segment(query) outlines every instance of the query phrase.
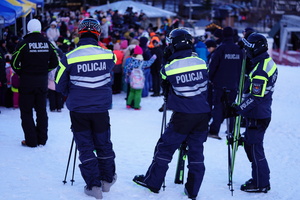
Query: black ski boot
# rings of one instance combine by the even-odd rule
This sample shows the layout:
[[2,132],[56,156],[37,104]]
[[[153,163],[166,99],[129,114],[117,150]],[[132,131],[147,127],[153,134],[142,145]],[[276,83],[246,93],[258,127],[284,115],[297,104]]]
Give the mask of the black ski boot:
[[249,180],[244,183],[246,184],[241,185],[241,188],[240,188],[242,191],[249,192],[263,193],[267,193],[271,188],[270,189],[270,185],[268,185],[264,187],[257,187],[255,183],[254,184],[253,179],[249,179]]
[[144,175],[137,175],[133,178],[133,182],[134,182],[141,186],[148,188],[151,192],[155,193],[159,193],[159,189],[154,188],[147,185],[144,181],[145,178]]
[[188,197],[189,199],[196,200],[196,198],[197,196],[190,195],[187,190],[188,189],[184,188],[184,192]]

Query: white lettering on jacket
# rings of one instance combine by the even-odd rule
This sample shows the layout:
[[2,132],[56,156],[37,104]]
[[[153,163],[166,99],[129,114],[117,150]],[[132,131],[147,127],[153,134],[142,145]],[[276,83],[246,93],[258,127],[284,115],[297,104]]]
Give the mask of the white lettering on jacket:
[[182,83],[194,81],[203,79],[203,75],[202,72],[198,72],[194,73],[194,72],[192,73],[184,74],[176,76],[176,81],[178,85],[181,82]]
[[254,101],[252,98],[250,98],[242,104],[240,106],[241,110],[243,110]]
[[95,62],[93,63],[89,63],[77,64],[77,69],[78,73],[83,72],[98,71],[102,70],[106,70],[106,62],[102,62],[98,63],[99,62]]
[[33,43],[29,43],[29,49],[48,49],[49,47],[48,43],[46,42],[35,42]]
[[225,54],[225,59],[240,59],[240,55],[238,54]]

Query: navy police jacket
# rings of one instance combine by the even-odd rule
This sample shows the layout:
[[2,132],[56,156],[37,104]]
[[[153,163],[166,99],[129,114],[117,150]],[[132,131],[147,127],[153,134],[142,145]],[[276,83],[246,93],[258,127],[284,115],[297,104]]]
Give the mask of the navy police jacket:
[[209,79],[212,83],[215,88],[222,89],[225,87],[228,89],[234,90],[238,88],[240,76],[241,69],[242,65],[243,53],[239,46],[234,43],[232,38],[224,38],[221,44],[214,52],[209,62]]
[[201,59],[197,56],[192,56],[192,50],[182,50],[172,54],[170,58],[167,60],[171,61],[165,65],[161,70],[162,79],[170,82],[171,87],[168,94],[167,103],[167,108],[172,110],[176,112],[187,113],[207,113],[211,111],[207,102],[207,92],[208,76],[207,67],[205,61]]
[[111,106],[112,100],[111,77],[111,71],[115,63],[115,57],[111,50],[107,50],[100,47],[95,39],[91,38],[81,38],[77,48],[67,54],[61,61],[58,69],[56,73],[55,84],[56,82],[56,90],[64,94],[67,98],[66,104],[69,110],[72,111],[82,113],[97,113],[106,112]]
[[267,52],[266,52],[252,59],[251,61],[254,67],[252,71],[250,72],[249,77],[245,84],[244,98],[242,102],[238,107],[238,113],[248,118],[259,119],[265,119],[271,117],[271,111],[272,97],[274,90],[275,83],[277,79],[278,72],[276,64],[268,54]]

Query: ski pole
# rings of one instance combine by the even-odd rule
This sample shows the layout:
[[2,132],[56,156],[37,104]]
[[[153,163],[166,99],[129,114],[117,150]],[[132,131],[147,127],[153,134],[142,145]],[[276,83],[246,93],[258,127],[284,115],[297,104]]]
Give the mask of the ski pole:
[[75,167],[76,161],[77,149],[77,145],[75,145],[74,161],[73,166],[72,179],[70,180],[71,182],[71,184],[72,186],[75,181],[74,179]]
[[63,182],[64,184],[67,183],[66,179],[67,175],[70,162],[72,152],[74,141],[74,136],[72,139],[69,155],[67,165],[65,175]]
[[[161,132],[160,136],[161,138],[163,134],[166,126],[167,110],[167,98],[165,95],[164,99],[163,112],[162,123],[161,128]],[[164,191],[166,186],[165,183],[165,179],[162,186],[163,187],[163,191]]]

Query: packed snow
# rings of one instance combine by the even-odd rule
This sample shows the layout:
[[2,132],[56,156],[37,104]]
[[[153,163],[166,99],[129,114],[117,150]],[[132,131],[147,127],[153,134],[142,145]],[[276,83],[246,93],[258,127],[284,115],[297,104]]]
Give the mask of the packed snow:
[[[238,149],[233,179],[234,192],[232,196],[228,188],[227,147],[225,137],[225,123],[222,125],[220,135],[223,139],[219,140],[208,138],[205,144],[205,157],[206,173],[197,199],[206,200],[294,200],[299,199],[299,185],[300,175],[299,171],[300,157],[299,113],[300,109],[300,81],[299,77],[300,67],[279,66],[279,73],[274,95],[272,120],[265,136],[265,151],[271,171],[271,190],[267,193],[246,193],[239,190],[241,184],[250,178],[250,164],[242,147]],[[48,142],[45,146],[30,148],[21,146],[21,142],[24,138],[21,126],[20,114],[18,109],[0,107],[0,127],[0,178],[1,182],[0,193],[0,200],[84,200],[95,199],[84,194],[83,189],[85,185],[78,168],[79,160],[76,159],[75,173],[74,178],[75,182],[71,185],[73,165],[73,151],[67,179],[67,183],[63,184],[72,138],[68,108],[63,109],[61,113],[53,112],[48,112],[49,122]],[[177,158],[177,151],[174,155],[165,179],[166,187],[164,192],[161,188],[160,194],[155,194],[144,188],[135,184],[131,179],[138,174],[144,174],[151,162],[155,145],[161,133],[162,113],[158,112],[158,108],[162,105],[163,101],[162,97],[150,97],[143,98],[141,103],[142,109],[138,111],[125,109],[125,93],[113,95],[113,107],[110,111],[112,138],[116,155],[116,163],[118,179],[109,193],[103,193],[103,199],[112,200],[181,200],[188,199],[183,192],[183,185],[174,184],[174,180]],[[166,116],[170,117],[172,112],[168,111]]]

